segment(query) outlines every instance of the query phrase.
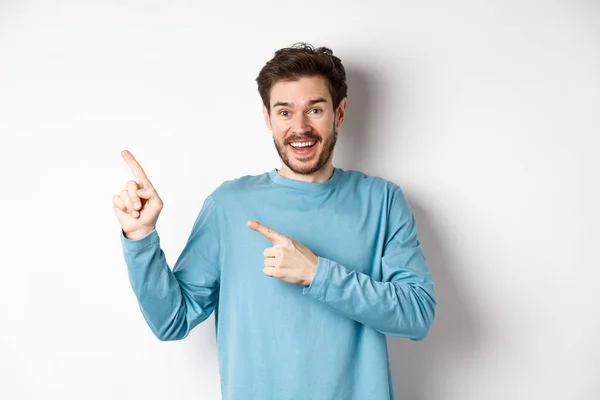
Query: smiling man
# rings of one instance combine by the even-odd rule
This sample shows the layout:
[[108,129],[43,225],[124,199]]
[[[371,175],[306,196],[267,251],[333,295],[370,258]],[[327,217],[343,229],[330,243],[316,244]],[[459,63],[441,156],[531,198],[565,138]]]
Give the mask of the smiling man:
[[223,400],[332,400],[389,400],[394,394],[385,335],[421,340],[427,336],[435,315],[434,283],[417,237],[416,221],[399,186],[381,178],[332,166],[338,131],[345,119],[347,90],[343,63],[329,49],[300,44],[277,51],[260,72],[257,81],[265,118],[281,160],[281,168],[224,182],[207,197],[197,217],[188,240],[172,271],[167,264],[155,225],[164,203],[136,160],[127,150],[122,153],[138,181],[128,181],[127,188],[113,198],[114,209],[121,226],[121,241],[131,283],[144,317],[152,331],[160,340],[179,340],[214,312]]
[[282,161],[281,175],[312,182],[317,182],[327,180],[333,172],[332,157],[337,138],[337,130],[342,123],[345,114],[346,102],[345,98],[338,100],[334,106],[332,96],[329,92],[327,79],[321,75],[311,76],[302,76],[292,80],[281,80],[272,83],[272,78],[262,75],[259,79],[259,89],[261,93],[270,86],[269,99],[294,99],[294,101],[284,100],[274,100],[272,106],[264,105],[263,110],[266,124],[273,133],[273,137],[276,148]]

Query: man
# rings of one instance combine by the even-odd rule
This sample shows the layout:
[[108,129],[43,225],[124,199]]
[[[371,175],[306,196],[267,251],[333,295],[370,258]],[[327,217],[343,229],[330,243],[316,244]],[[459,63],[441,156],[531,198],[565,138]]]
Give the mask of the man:
[[121,153],[138,179],[127,183],[127,189],[113,198],[115,212],[122,228],[121,239],[130,281],[147,324],[160,340],[184,339],[192,329],[215,311],[219,366],[223,399],[244,400],[324,399],[367,400],[391,399],[394,395],[385,335],[421,340],[428,334],[435,314],[434,284],[418,240],[415,220],[400,188],[391,182],[356,171],[334,168],[332,160],[338,130],[346,117],[346,87],[344,66],[331,50],[303,44],[279,50],[263,68],[256,81],[264,106],[264,117],[282,162],[280,169],[224,182],[206,198],[187,242],[172,271],[166,263],[155,225],[163,204],[154,187],[130,152]]

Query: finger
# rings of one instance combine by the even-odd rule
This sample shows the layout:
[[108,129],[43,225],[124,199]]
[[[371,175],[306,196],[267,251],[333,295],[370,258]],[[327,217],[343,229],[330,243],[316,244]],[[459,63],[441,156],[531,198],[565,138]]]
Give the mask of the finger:
[[278,250],[277,249],[273,247],[268,247],[270,248],[266,248],[263,252],[263,256],[266,258],[273,258],[277,256],[278,252]]
[[277,262],[275,258],[265,258],[264,261],[264,267],[271,267],[276,268],[276,266]]
[[123,212],[126,212],[126,207],[122,200],[121,200],[120,196],[116,195],[114,195],[113,198],[113,207],[118,209]]
[[151,186],[150,188],[144,189],[138,189],[136,192],[137,196],[143,199],[147,200],[151,198],[152,198],[155,193],[154,189]]
[[141,166],[129,151],[124,150],[120,153],[125,160],[136,178],[144,188],[153,186],[143,170]]
[[117,207],[113,207],[113,209],[115,212],[115,213],[119,219],[127,215],[130,215],[128,214]]
[[130,180],[129,182],[128,180],[126,187],[129,194],[129,196],[133,204],[133,208],[136,210],[140,210],[141,208],[141,201],[137,194],[138,187],[138,183],[132,180]]
[[275,244],[283,240],[288,239],[285,235],[283,235],[272,229],[254,220],[249,220],[247,223],[248,227],[261,234],[271,241]]
[[266,267],[264,268],[263,269],[263,273],[268,276],[278,278],[280,274],[279,273],[277,269],[272,267]]
[[139,212],[133,209],[133,205],[131,200],[129,196],[129,192],[127,190],[123,190],[120,194],[120,197],[126,207],[126,213],[129,213],[132,217],[136,218],[139,216]]

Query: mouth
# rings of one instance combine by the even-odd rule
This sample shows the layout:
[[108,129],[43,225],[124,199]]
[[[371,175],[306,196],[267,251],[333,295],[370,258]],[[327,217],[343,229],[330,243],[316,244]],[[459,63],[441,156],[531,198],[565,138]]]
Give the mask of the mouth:
[[293,154],[297,156],[302,158],[306,158],[314,154],[317,147],[317,140],[306,140],[302,141],[295,141],[288,144]]

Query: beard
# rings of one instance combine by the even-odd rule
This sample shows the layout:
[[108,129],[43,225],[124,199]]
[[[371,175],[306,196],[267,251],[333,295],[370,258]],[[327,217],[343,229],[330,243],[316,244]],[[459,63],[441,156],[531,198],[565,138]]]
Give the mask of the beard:
[[310,134],[299,136],[294,136],[286,140],[286,142],[282,144],[273,138],[274,143],[280,158],[285,165],[294,173],[302,175],[309,175],[318,171],[328,162],[332,155],[337,141],[338,132],[334,125],[332,133],[325,142],[323,142],[322,148],[320,153],[316,155],[317,162],[315,164],[313,160],[306,162],[302,162],[303,165],[294,165],[287,155],[286,149],[288,144],[295,141],[310,141],[317,140],[316,147],[320,141],[320,137]]

